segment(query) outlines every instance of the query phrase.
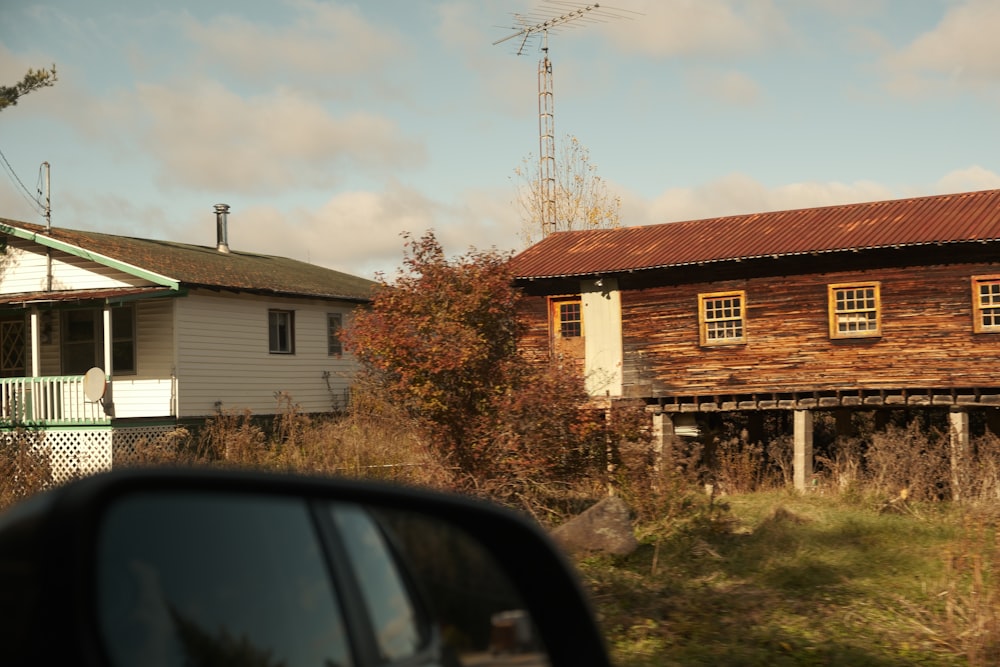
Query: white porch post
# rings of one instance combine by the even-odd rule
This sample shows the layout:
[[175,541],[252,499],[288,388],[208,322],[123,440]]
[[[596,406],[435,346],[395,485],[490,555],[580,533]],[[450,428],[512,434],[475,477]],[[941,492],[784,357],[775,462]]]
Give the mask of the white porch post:
[[40,377],[40,359],[41,329],[40,316],[37,306],[32,306],[30,313],[31,367],[31,377]]
[[794,488],[799,491],[805,491],[810,483],[813,472],[813,413],[809,410],[794,410],[793,458],[793,468]]
[[113,334],[112,329],[111,306],[105,303],[103,310],[103,357],[104,355],[103,367],[108,378],[111,378],[113,373],[112,364],[112,344]]
[[113,337],[111,308],[110,304],[105,304],[103,310],[103,335],[104,369],[107,382],[103,402],[105,413],[109,416],[113,416],[114,412],[113,391],[113,378],[112,345]]

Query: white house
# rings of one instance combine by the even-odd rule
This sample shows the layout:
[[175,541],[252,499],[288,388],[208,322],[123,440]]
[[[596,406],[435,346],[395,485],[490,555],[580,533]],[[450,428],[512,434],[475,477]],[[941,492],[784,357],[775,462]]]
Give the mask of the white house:
[[338,333],[357,306],[368,303],[373,281],[286,258],[229,250],[227,226],[228,206],[217,205],[217,246],[208,247],[49,227],[0,218],[0,430],[25,429],[50,447],[56,475],[108,467],[116,456],[174,429],[180,423],[202,419],[223,410],[250,411],[258,416],[276,413],[279,395],[287,395],[305,412],[327,412],[343,403],[357,363],[343,350]]

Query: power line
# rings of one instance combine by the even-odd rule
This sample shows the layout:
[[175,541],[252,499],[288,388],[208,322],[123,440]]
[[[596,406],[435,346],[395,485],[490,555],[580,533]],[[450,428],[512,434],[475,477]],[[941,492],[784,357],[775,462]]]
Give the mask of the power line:
[[[38,214],[44,215],[45,209],[41,202],[34,198],[28,189],[18,176],[1,150],[0,151],[0,160],[12,181],[20,188],[20,193]],[[39,172],[39,179],[41,176],[41,172]]]

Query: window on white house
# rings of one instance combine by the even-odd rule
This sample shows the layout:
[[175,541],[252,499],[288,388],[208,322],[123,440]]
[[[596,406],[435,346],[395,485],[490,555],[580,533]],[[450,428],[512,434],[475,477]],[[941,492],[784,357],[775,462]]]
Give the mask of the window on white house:
[[274,354],[294,354],[294,311],[284,310],[269,310],[269,353]]
[[343,353],[343,347],[340,335],[343,324],[343,318],[341,314],[337,313],[327,313],[327,329],[328,351],[328,356],[341,356]]
[[[63,375],[84,375],[91,367],[104,367],[104,324],[103,308],[86,308],[63,311],[61,321],[60,349]],[[115,375],[136,373],[135,309],[131,304],[111,308],[111,339],[112,371]]]

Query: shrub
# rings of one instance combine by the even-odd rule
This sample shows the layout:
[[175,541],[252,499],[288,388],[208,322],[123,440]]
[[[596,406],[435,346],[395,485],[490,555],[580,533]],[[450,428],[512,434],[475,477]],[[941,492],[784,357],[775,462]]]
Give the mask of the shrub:
[[920,419],[913,419],[904,427],[889,425],[884,430],[873,432],[864,458],[867,469],[867,484],[870,490],[882,495],[897,496],[902,493],[911,499],[921,501],[950,498],[950,459],[947,435],[934,428],[927,429]]

